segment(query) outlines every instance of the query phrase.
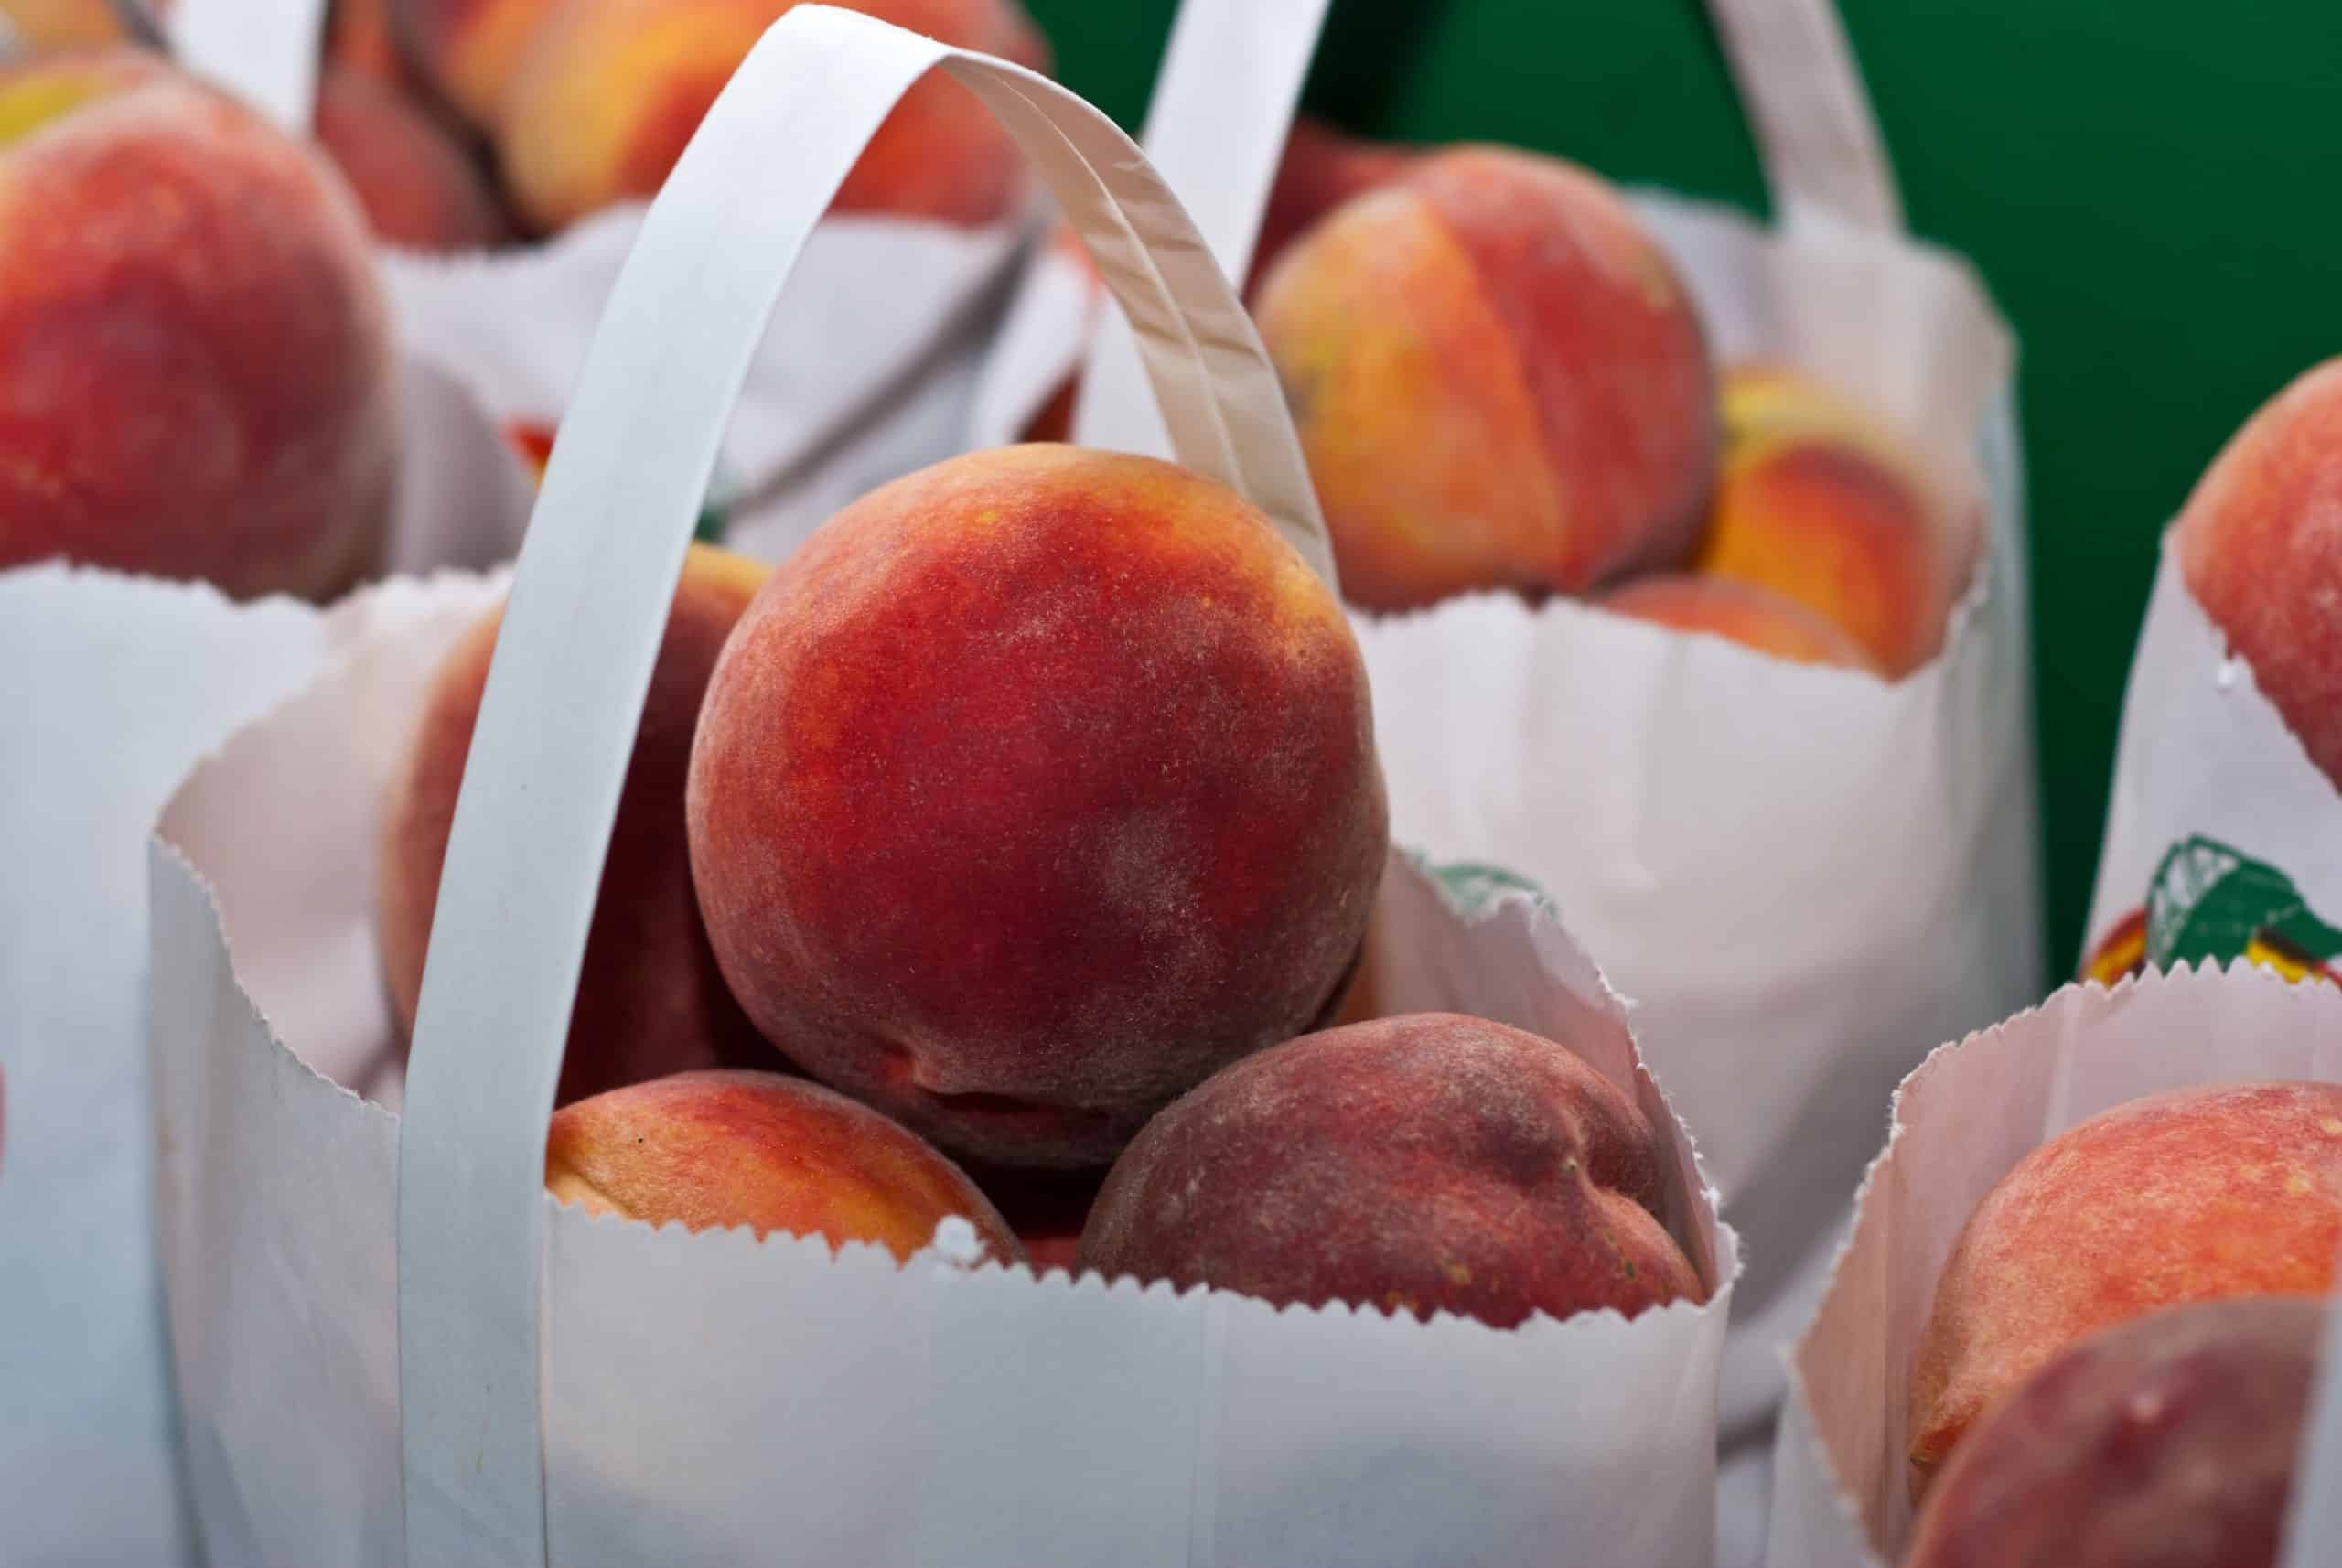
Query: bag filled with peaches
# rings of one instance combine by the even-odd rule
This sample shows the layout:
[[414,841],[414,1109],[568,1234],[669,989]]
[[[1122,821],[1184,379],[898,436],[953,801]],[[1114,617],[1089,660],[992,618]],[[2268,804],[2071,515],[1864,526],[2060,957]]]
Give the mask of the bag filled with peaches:
[[[1249,300],[1294,412],[1372,676],[1394,830],[1406,843],[1514,867],[1548,889],[1637,1008],[1638,1035],[1686,1112],[1751,1256],[1724,1381],[1725,1429],[1757,1450],[1780,1387],[1775,1350],[1808,1308],[1889,1090],[1932,1044],[2004,1015],[2040,993],[2038,880],[2012,336],[1966,263],[1902,234],[1892,174],[1854,62],[1828,0],[1713,0],[1784,223],[1768,230],[1716,205],[1649,191],[1625,196],[1563,160],[1504,148],[1375,146],[1291,118],[1323,4],[1187,0],[1146,139]],[[972,445],[1069,430],[1083,444],[1159,452],[1163,434],[1126,330],[1098,315],[1099,288],[1070,245],[1039,252],[979,390]],[[1219,61],[1238,57],[1262,102],[1231,101]]]
[[[2331,1563],[2342,1517],[2342,1377],[2329,1376],[2319,1416],[2316,1368],[2335,1369],[2326,1316],[2342,1239],[2342,992],[2243,963],[2152,971],[2115,985],[2070,984],[2031,1011],[1936,1052],[1897,1091],[1891,1135],[1861,1189],[1853,1231],[1790,1359],[1790,1393],[1779,1433],[1767,1562],[1777,1568],[2302,1568]],[[2281,1556],[2290,1509],[2294,1556]]]
[[[154,857],[154,996],[163,1269],[196,1515],[215,1560],[387,1563],[1511,1562],[1540,1555],[1674,1568],[1709,1552],[1715,1380],[1737,1251],[1616,1001],[1541,897],[1488,873],[1435,873],[1390,849],[1364,667],[1333,589],[1323,527],[1266,359],[1175,200],[1109,121],[1037,75],[841,12],[805,6],[778,23],[727,88],[642,225],[512,576],[385,585],[325,677],[226,743],[167,808]],[[939,65],[977,94],[1037,162],[1137,324],[1183,466],[1070,448],[957,458],[865,497],[772,571],[684,542],[756,328],[838,177],[902,91]]]
[[[653,195],[717,91],[768,24],[800,0],[295,0],[255,9],[243,0],[6,0],[21,42],[36,51],[148,42],[285,125],[315,135],[379,243],[402,343],[462,382],[487,405],[524,456],[542,458],[578,380],[594,328]],[[807,307],[778,318],[765,336],[728,422],[711,500],[752,552],[777,553],[846,499],[951,451],[1005,276],[1027,233],[1034,187],[1012,140],[962,88],[940,77],[908,92],[841,187],[800,264],[796,288]],[[1051,48],[1018,0],[853,0],[850,7],[964,47],[1047,70]]]
[[2126,690],[2104,841],[2088,926],[2085,973],[2106,983],[2144,968],[2249,959],[2289,975],[2342,983],[2342,932],[2321,917],[2342,915],[2342,624],[2334,611],[2342,575],[2333,521],[2342,503],[2342,360],[2311,368],[2254,413],[2212,460],[2163,539],[2158,570]]

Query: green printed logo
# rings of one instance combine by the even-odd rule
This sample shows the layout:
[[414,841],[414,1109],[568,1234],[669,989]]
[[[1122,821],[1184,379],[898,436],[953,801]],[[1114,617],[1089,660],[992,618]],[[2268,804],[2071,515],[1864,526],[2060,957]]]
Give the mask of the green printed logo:
[[2167,968],[2181,964],[2225,966],[2241,958],[2275,971],[2292,981],[2312,978],[2342,984],[2331,961],[2342,954],[2342,930],[2318,918],[2285,872],[2215,839],[2193,834],[2167,850],[2151,876],[2145,902],[2102,938],[2085,964],[2084,975],[2109,983],[2146,967]]

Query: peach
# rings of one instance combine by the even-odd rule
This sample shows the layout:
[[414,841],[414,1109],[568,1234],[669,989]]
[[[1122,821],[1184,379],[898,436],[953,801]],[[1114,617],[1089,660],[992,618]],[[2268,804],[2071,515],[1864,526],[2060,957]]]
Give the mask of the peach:
[[1923,1488],[1982,1414],[2067,1346],[2091,1332],[2165,1305],[2244,1296],[2323,1294],[2330,1285],[2342,1237],[2342,1085],[2300,1082],[2191,1089],[2133,1101],[2083,1122],[2020,1160],[1970,1215],[1945,1264],[1918,1348],[1909,1400],[1914,1481]]
[[2258,687],[2299,738],[2312,763],[2342,788],[2342,628],[2333,607],[2342,593],[2342,532],[2334,526],[2342,510],[2342,357],[2305,371],[2251,417],[2218,454],[2189,497],[2175,526],[2175,553],[2186,585],[2232,650],[2251,665]]
[[1724,390],[1725,446],[1711,521],[1696,564],[1700,573],[1767,588],[1796,600],[1852,635],[1881,673],[1896,678],[1919,668],[1940,650],[1953,607],[1967,587],[1979,548],[1976,515],[1940,505],[1920,463],[1896,437],[1853,405],[1816,384],[1768,365],[1727,371]]
[[1631,1099],[1563,1046],[1499,1024],[1455,1015],[1412,1015],[1305,1036],[1228,1067],[1155,1118],[1114,1165],[1083,1230],[1080,1262],[1110,1276],[1225,1288],[1282,1305],[1344,1302],[1427,1316],[1441,1309],[1508,1328],[1541,1311],[1555,1317],[1606,1307],[1631,1316],[1671,1301],[1704,1299],[1703,1283],[1657,1216],[1668,1149]]
[[421,249],[443,250],[488,246],[507,237],[502,215],[483,176],[447,133],[416,105],[368,75],[329,65],[320,79],[314,126],[316,136],[338,166],[362,207],[372,232],[381,240]]
[[1413,150],[1351,137],[1305,114],[1294,121],[1265,205],[1244,289],[1247,299],[1256,298],[1264,278],[1286,249],[1328,214],[1350,199],[1397,178],[1416,155]]
[[393,0],[392,34],[404,43],[406,53],[442,98],[481,133],[491,131],[507,85],[536,30],[564,0]]
[[970,1221],[993,1258],[1021,1261],[1021,1249],[996,1210],[963,1173],[933,1147],[867,1107],[815,1084],[768,1072],[711,1069],[682,1073],[596,1095],[555,1111],[548,1134],[544,1186],[556,1197],[600,1213],[695,1230],[720,1227],[822,1236],[833,1248],[853,1240],[884,1245],[901,1262],[930,1244],[939,1222],[955,1216]]
[[[708,546],[693,545],[680,579],[625,783],[590,933],[557,1096],[562,1104],[682,1069],[717,1066],[779,1066],[772,1049],[749,1024],[724,983],[699,918],[684,837],[683,790],[699,710],[722,645],[768,569]],[[395,1024],[403,1035],[412,1026],[452,819],[501,615],[500,609],[486,617],[449,650],[435,677],[384,816],[378,868],[378,944]]]
[[50,557],[169,576],[207,578],[238,597],[280,591],[324,598],[351,585],[377,564],[389,513],[397,430],[387,307],[358,208],[327,163],[236,103],[137,51],[55,56],[0,70],[0,566]]
[[391,10],[394,0],[333,0],[326,43],[326,66],[328,70],[338,70],[363,75],[383,87],[403,91],[415,84],[399,41],[397,25]]
[[2166,1308],[2088,1337],[2045,1365],[1980,1423],[1931,1491],[1904,1568],[2275,1568],[2294,1466],[2318,1359],[2321,1308],[2315,1300],[2229,1300]]
[[20,48],[37,53],[100,48],[128,41],[112,0],[7,0],[0,7],[0,22]]
[[1301,1032],[1334,1001],[1355,958],[1387,851],[1386,811],[1362,660],[1340,605],[1258,510],[1217,485],[1166,463],[1057,446],[1022,446],[951,459],[878,489],[829,521],[773,575],[738,626],[712,680],[689,778],[690,846],[702,908],[723,971],[751,1017],[792,1059],[959,1154],[1015,1166],[1104,1166],[1153,1112],[1229,1060]]
[[1600,601],[1606,609],[1681,631],[1710,633],[1787,661],[1857,669],[1874,669],[1868,655],[1849,635],[1788,596],[1744,583],[1684,575],[1667,575],[1638,579],[1609,594]]
[[[547,16],[515,65],[493,125],[508,186],[524,219],[544,229],[557,229],[603,207],[656,192],[716,95],[762,33],[798,0],[571,0]],[[915,86],[876,135],[837,194],[833,211],[919,218],[971,228],[1009,217],[1026,189],[1021,155],[988,110],[956,82],[937,74]],[[1047,46],[1014,0],[854,0],[849,7],[961,47],[973,48],[1040,69],[1047,64]]]
[[1615,192],[1593,175],[1558,160],[1494,148],[1466,147],[1417,157],[1388,183],[1340,207],[1287,250],[1260,289],[1255,316],[1291,404],[1337,549],[1346,595],[1368,609],[1399,609],[1482,588],[1579,591],[1633,566],[1671,564],[1688,553],[1714,469],[1715,388],[1702,322],[1674,271]]

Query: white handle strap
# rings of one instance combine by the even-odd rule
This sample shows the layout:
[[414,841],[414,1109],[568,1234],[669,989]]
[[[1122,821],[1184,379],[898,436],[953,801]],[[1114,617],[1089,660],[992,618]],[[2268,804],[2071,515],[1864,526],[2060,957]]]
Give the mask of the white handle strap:
[[173,58],[188,71],[237,96],[281,127],[306,137],[313,117],[328,0],[177,0],[170,9],[167,30]]
[[1087,103],[1031,72],[826,6],[799,6],[773,25],[730,81],[654,202],[607,303],[523,544],[463,780],[422,989],[401,1132],[399,1323],[407,1561],[421,1567],[542,1568],[546,1550],[540,1363],[543,1147],[558,1070],[618,797],[693,522],[748,360],[796,257],[869,137],[910,84],[939,64],[979,95],[1031,156],[1080,231],[1132,321],[1180,460],[1250,497],[1322,572],[1332,571],[1327,538],[1273,371],[1243,311],[1178,204],[1133,144]]
[[[1324,21],[1329,0],[1185,0],[1176,18],[1149,106],[1141,143],[1156,169],[1183,199],[1225,275],[1241,282],[1249,269],[1266,205]],[[1134,340],[1126,324],[1110,317],[1099,322],[1081,375],[1070,435],[1075,444],[1158,456],[1169,451],[1166,432],[1146,389]]]
[[1778,213],[1790,226],[1824,220],[1881,231],[1900,231],[1904,220],[1890,160],[1840,16],[1831,0],[1708,0],[1711,16],[1732,69]]

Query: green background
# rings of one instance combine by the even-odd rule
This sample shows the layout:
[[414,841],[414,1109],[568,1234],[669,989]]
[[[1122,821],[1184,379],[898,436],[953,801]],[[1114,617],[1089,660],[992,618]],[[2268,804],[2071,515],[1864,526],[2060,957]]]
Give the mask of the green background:
[[[2055,975],[2072,972],[2094,867],[2125,673],[2154,572],[2156,537],[2217,447],[2252,409],[2304,367],[2342,350],[2342,9],[2337,0],[2263,0],[2218,6],[2165,0],[1840,0],[1896,162],[1912,229],[1973,259],[2017,330],[2029,477],[2036,677]],[[1490,139],[1564,154],[1622,181],[1653,183],[1765,211],[1760,177],[1727,72],[1697,0],[1335,0],[1305,102],[1338,124],[1404,141]],[[1138,122],[1176,0],[1026,0],[1058,47],[1060,76],[1131,126]]]

